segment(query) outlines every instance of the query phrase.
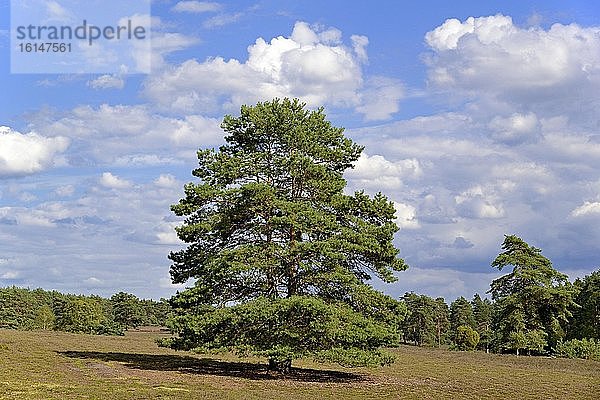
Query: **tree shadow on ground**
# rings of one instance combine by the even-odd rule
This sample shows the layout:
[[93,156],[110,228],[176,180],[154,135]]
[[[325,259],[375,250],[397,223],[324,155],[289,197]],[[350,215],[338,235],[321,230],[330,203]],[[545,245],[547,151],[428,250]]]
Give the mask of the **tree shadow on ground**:
[[369,380],[364,375],[339,371],[310,369],[306,368],[292,368],[291,372],[285,376],[268,370],[267,365],[258,363],[222,361],[208,358],[198,358],[189,356],[144,354],[134,353],[108,352],[66,351],[56,353],[71,358],[99,360],[106,362],[118,362],[131,369],[162,371],[173,371],[191,374],[236,377],[254,380],[274,380],[283,379],[301,382],[334,383],[340,383],[363,382]]

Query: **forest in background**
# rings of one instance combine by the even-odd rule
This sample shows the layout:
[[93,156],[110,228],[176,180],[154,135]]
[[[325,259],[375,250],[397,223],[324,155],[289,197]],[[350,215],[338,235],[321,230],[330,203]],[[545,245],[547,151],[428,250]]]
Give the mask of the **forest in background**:
[[[551,354],[569,358],[600,359],[600,270],[582,278],[577,278],[572,285],[576,292],[575,301],[569,310],[570,315],[563,328],[563,337],[555,342],[551,352],[545,351],[532,334],[512,338],[514,348],[499,347],[500,329],[505,322],[501,318],[501,310],[496,302],[476,294],[469,300],[461,296],[448,304],[443,297],[434,298],[412,292],[405,294],[400,300],[407,308],[398,326],[402,342],[427,347],[437,347],[463,351],[476,350],[494,353],[520,350],[530,355]],[[158,301],[141,299],[132,294],[120,292],[107,299],[96,295],[87,296],[67,294],[39,289],[32,290],[13,286],[0,289],[0,328],[23,330],[52,330],[79,333],[109,335],[123,335],[125,330],[142,326],[168,326],[174,311],[168,299]]]
[[115,335],[123,335],[125,330],[142,326],[165,326],[170,315],[171,308],[167,300],[163,299],[159,301],[139,299],[135,295],[123,292],[116,293],[108,299],[94,295],[89,296],[68,294],[64,294],[57,291],[47,291],[39,288],[35,290],[13,287],[0,288],[0,328],[26,330],[53,330],[77,333]]

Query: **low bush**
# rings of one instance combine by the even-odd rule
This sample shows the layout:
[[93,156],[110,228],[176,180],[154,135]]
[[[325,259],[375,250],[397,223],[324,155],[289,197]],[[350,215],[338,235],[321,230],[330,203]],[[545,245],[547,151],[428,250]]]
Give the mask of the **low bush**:
[[564,342],[559,340],[555,351],[557,356],[561,357],[570,358],[592,359],[595,360],[600,361],[600,340],[590,339],[585,338],[580,340],[574,339]]

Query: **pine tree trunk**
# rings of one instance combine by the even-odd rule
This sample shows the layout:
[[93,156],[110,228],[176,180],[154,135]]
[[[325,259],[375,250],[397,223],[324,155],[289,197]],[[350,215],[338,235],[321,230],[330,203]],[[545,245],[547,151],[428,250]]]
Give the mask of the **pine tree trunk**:
[[291,365],[292,361],[291,359],[279,360],[273,359],[269,359],[268,361],[269,365],[268,370],[278,372],[284,375],[288,374],[291,370]]

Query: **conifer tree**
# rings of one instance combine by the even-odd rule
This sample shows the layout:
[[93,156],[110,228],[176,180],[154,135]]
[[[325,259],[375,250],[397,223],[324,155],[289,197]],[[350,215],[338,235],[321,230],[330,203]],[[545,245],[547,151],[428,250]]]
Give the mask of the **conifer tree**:
[[531,246],[517,236],[507,235],[502,245],[503,252],[498,255],[492,263],[492,266],[501,270],[508,266],[513,266],[511,272],[492,281],[490,292],[495,303],[494,322],[497,348],[514,350],[518,354],[520,349],[538,353],[551,349],[565,335],[564,328],[571,314],[569,309],[573,304],[574,290],[566,276],[552,267],[552,262],[541,254],[541,250]]
[[177,315],[170,327],[178,336],[162,343],[173,348],[205,350],[224,349],[267,356],[271,367],[286,372],[293,358],[308,356],[354,366],[391,362],[377,348],[398,342],[398,328],[406,311],[403,304],[376,291],[366,283],[373,275],[386,282],[395,282],[394,272],[407,268],[391,241],[396,230],[393,203],[380,193],[372,197],[360,191],[350,195],[344,193],[346,182],[343,175],[358,159],[363,148],[344,136],[343,129],[332,126],[321,109],[310,111],[298,100],[276,100],[243,107],[239,117],[226,116],[222,124],[227,143],[217,150],[198,151],[199,166],[192,173],[200,181],[185,185],[185,197],[171,207],[175,214],[186,219],[176,231],[188,248],[170,253],[171,273],[174,284],[194,280],[193,286],[175,296],[171,301]]

